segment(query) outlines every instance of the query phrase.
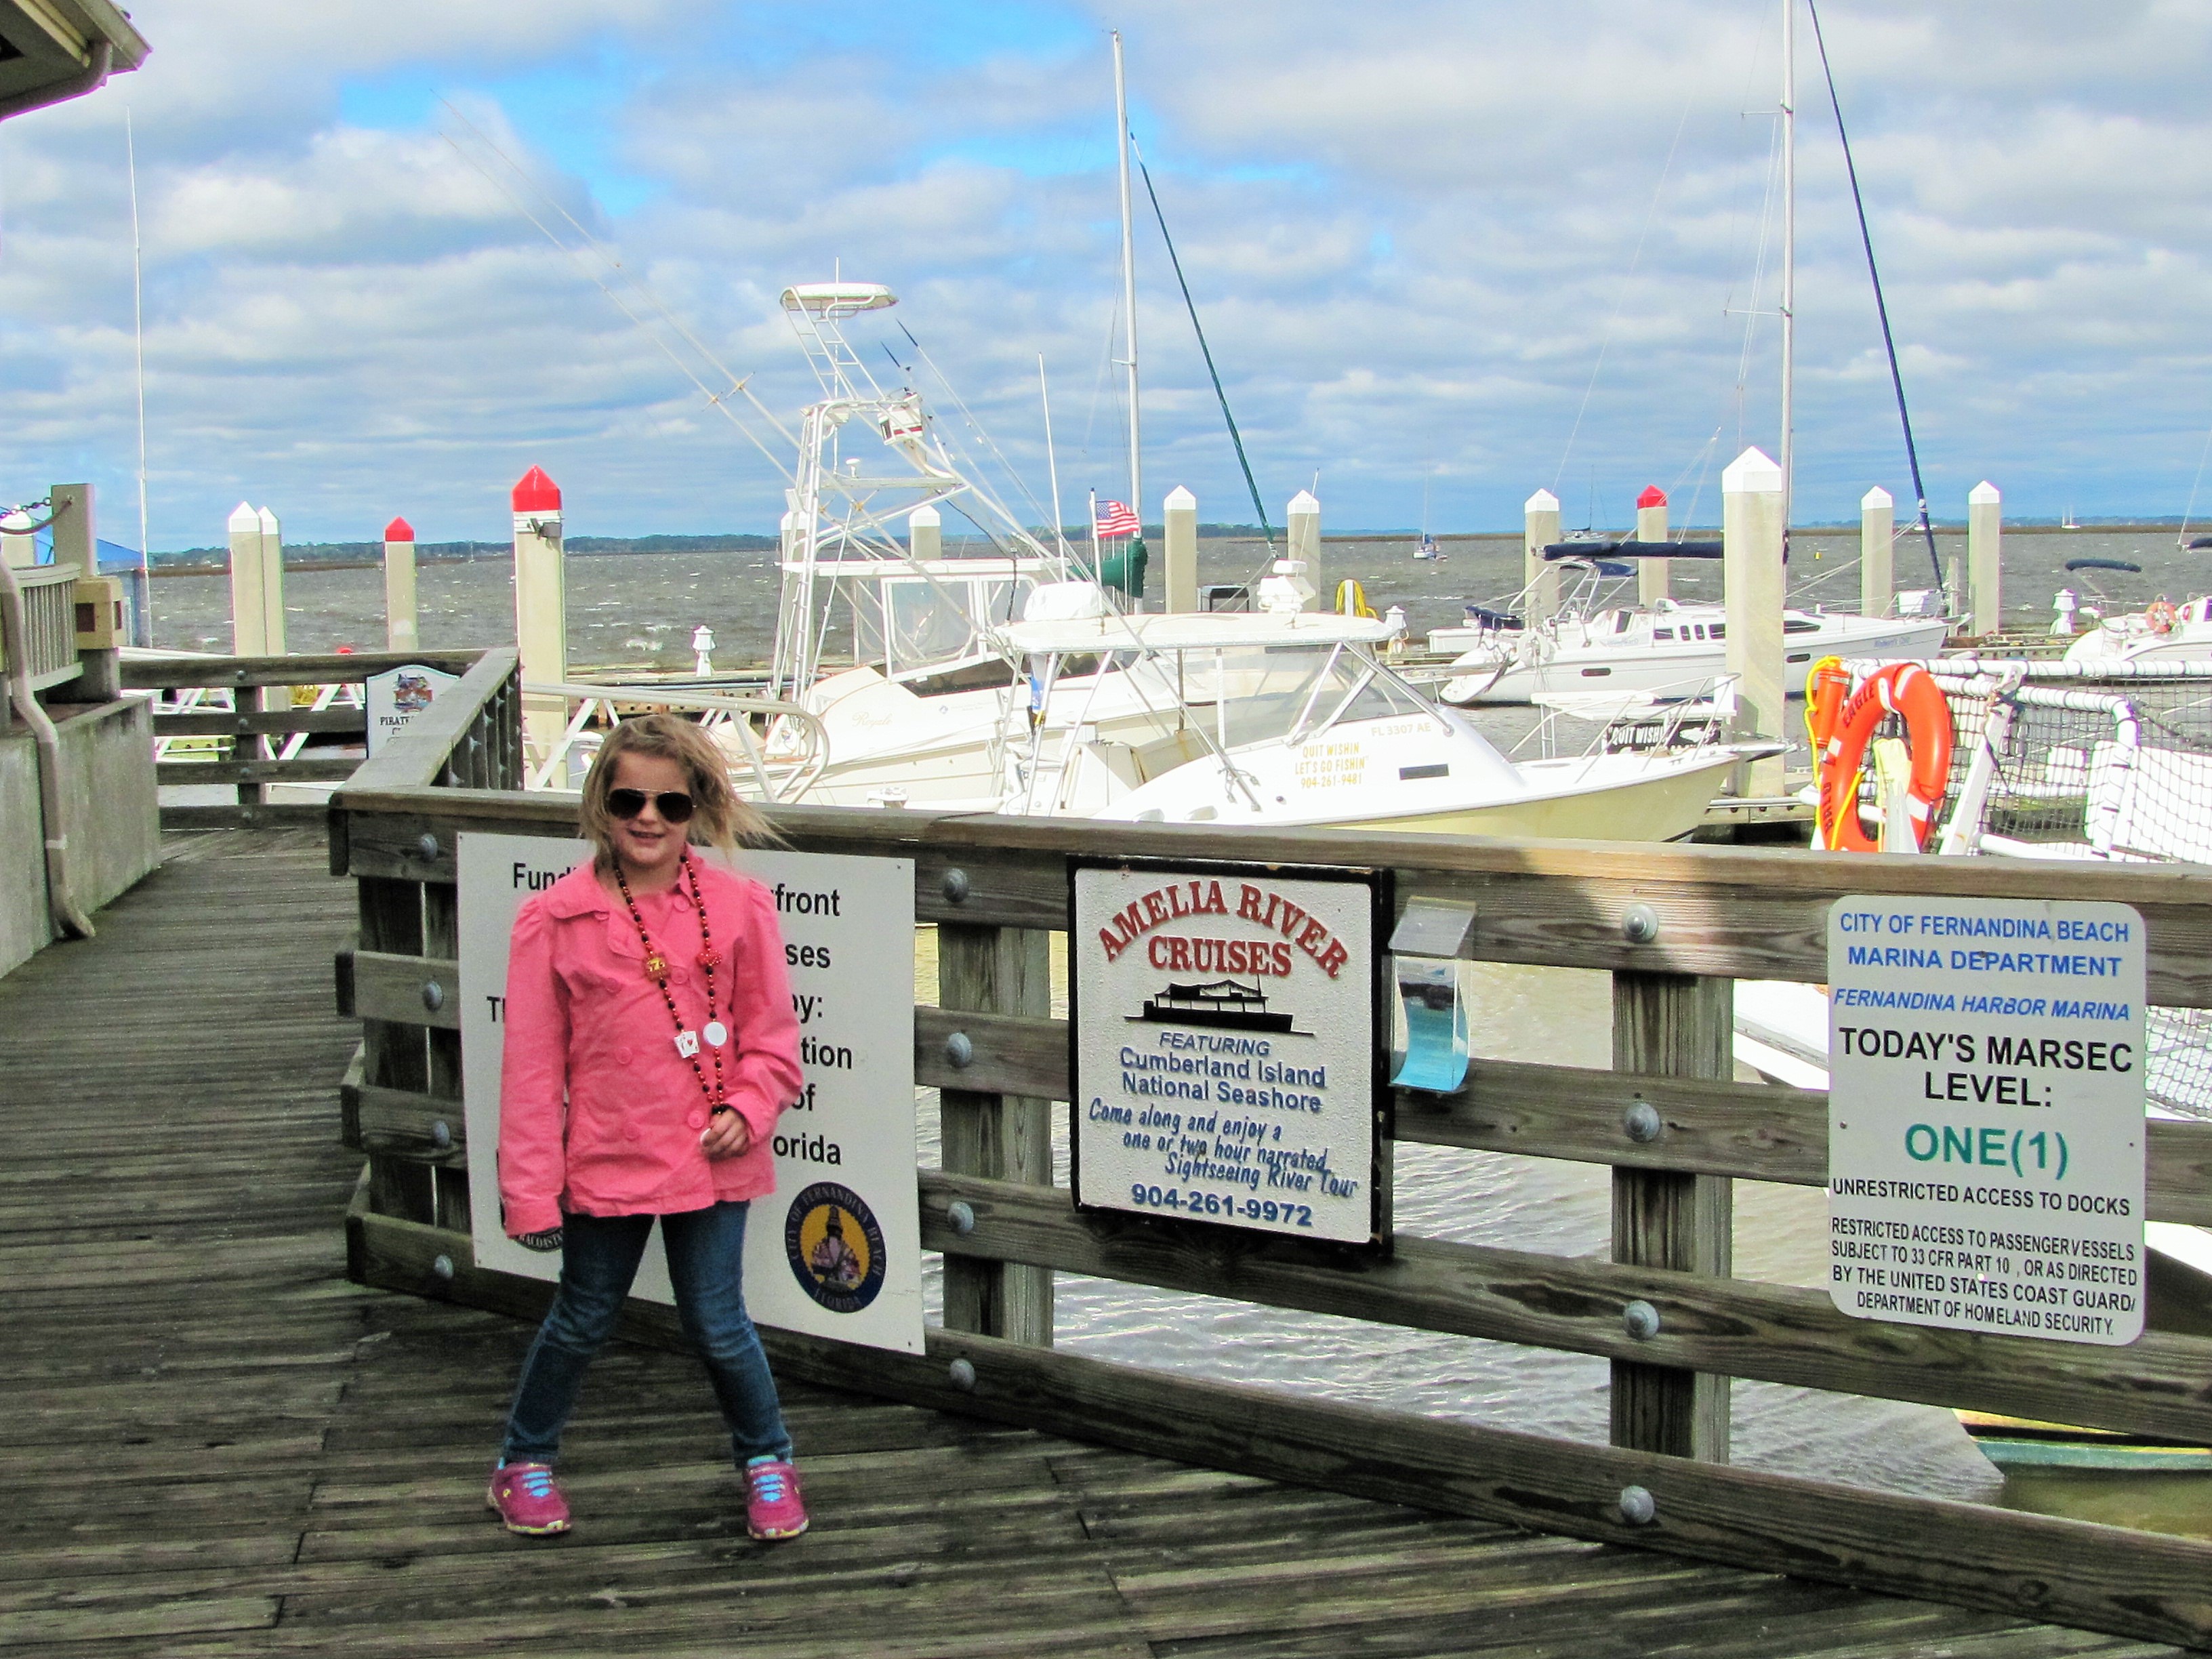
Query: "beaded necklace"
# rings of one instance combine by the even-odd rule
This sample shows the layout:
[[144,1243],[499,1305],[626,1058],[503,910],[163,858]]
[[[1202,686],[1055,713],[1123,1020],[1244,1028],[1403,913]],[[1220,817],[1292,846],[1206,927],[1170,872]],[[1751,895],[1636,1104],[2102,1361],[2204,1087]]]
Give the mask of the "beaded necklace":
[[[715,969],[722,959],[714,947],[696,868],[686,850],[674,890],[690,902],[698,916],[702,946],[696,958],[703,975],[708,1018],[702,1032],[714,1075],[711,1085],[699,1060],[702,1034],[686,1027],[669,987],[670,963],[653,940],[629,887],[618,859],[614,865],[617,884],[645,951],[643,971],[658,986],[674,1026],[676,1048],[690,1066],[711,1112],[729,1110],[725,1100],[721,1050],[729,1040],[726,1028],[715,1013]],[[684,892],[683,884],[687,876],[691,887],[688,895]]]

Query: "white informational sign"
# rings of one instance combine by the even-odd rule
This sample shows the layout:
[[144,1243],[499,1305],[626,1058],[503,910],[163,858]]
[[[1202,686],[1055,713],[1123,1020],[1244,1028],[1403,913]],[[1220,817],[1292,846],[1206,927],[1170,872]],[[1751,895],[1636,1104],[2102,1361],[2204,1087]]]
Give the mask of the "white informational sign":
[[1073,872],[1071,1010],[1073,1178],[1079,1204],[1329,1240],[1365,1243],[1383,1234],[1375,1172],[1381,1090],[1373,939],[1378,890],[1368,875],[1333,878],[1216,865],[1188,868],[1079,863]]
[[[923,1321],[913,1082],[914,878],[912,861],[746,849],[737,868],[775,895],[800,1040],[805,1093],[781,1119],[774,1142],[777,1190],[752,1204],[746,1234],[744,1287],[749,1312],[761,1324],[907,1352],[923,1351]],[[459,978],[465,1101],[476,1262],[484,1267],[545,1279],[558,1278],[559,1255],[529,1252],[504,1237],[495,1177],[504,1002],[511,927],[520,904],[589,856],[588,843],[543,837],[463,834],[458,842]],[[632,1294],[666,1304],[674,1297],[658,1240],[649,1246]]]
[[433,702],[439,693],[457,682],[457,676],[421,665],[407,665],[368,678],[364,684],[364,700],[367,720],[366,750],[371,757],[379,753],[384,743]]
[[1900,897],[1839,899],[1830,909],[1830,1292],[1836,1309],[1854,1317],[2054,1340],[2118,1346],[2136,1340],[2144,1325],[2145,936],[2138,913],[2117,903]]

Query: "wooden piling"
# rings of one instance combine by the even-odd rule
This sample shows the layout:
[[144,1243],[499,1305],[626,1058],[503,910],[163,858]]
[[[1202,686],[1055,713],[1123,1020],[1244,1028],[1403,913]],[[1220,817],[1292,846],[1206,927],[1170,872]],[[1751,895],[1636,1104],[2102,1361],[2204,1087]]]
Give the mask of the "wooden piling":
[[[1655,544],[1666,542],[1668,534],[1668,497],[1656,485],[1648,487],[1637,500],[1636,539],[1640,542]],[[1669,559],[1648,557],[1638,562],[1639,602],[1649,608],[1669,598]]]
[[1559,608],[1559,574],[1555,567],[1544,562],[1542,550],[1559,538],[1559,501],[1548,489],[1539,489],[1524,502],[1524,586],[1528,595],[1524,614],[1531,624],[1556,614]]
[[257,513],[261,548],[260,572],[263,587],[263,620],[265,653],[272,656],[287,654],[287,639],[283,538],[280,522],[272,510],[264,506]]
[[267,641],[264,584],[262,573],[263,546],[259,515],[250,505],[242,501],[229,516],[227,525],[234,656],[259,657],[270,654]]
[[[1725,607],[1727,630],[1725,666],[1736,678],[1739,738],[1781,740],[1785,732],[1783,616],[1785,580],[1783,474],[1778,465],[1753,446],[1732,462],[1723,476]],[[1784,763],[1779,756],[1745,766],[1738,793],[1756,797],[1781,793]]]
[[387,648],[395,651],[412,651],[419,647],[418,615],[416,597],[415,531],[404,517],[394,517],[384,530],[383,564],[387,617]]
[[[543,470],[533,465],[512,489],[517,641],[524,680],[544,684],[567,679],[562,492]],[[564,737],[568,716],[564,697],[524,696],[523,726],[529,765],[532,770],[543,767]]]
[[934,507],[926,504],[914,509],[908,516],[909,556],[915,561],[934,561],[942,558],[941,515]]
[[1310,591],[1304,608],[1309,610],[1328,608],[1324,596],[1328,592],[1322,571],[1320,503],[1310,491],[1302,490],[1288,503],[1286,519],[1286,543],[1289,559],[1303,566],[1303,576]]
[[1194,613],[1200,610],[1197,563],[1197,501],[1188,489],[1178,486],[1164,498],[1163,513],[1165,565],[1165,609],[1171,612]]
[[1984,479],[1968,495],[1968,601],[1972,634],[1986,636],[2002,630],[2001,539],[2002,495],[1993,483]]
[[1870,488],[1861,500],[1861,613],[1869,617],[1889,615],[1893,597],[1893,499],[1888,491],[1878,485]]

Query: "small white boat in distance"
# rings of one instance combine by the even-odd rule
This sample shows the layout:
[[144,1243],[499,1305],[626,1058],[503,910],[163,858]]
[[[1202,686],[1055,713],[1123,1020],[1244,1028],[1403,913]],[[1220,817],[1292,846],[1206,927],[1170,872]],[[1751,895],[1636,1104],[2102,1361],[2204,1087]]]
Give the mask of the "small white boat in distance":
[[1177,692],[1147,737],[1103,735],[1073,697],[1067,725],[1010,744],[1005,812],[1240,827],[1319,825],[1437,833],[1663,841],[1696,829],[1733,765],[1773,747],[1705,744],[1676,752],[1604,754],[1516,763],[1500,753],[1462,715],[1430,702],[1373,654],[1390,636],[1387,623],[1324,612],[1139,615],[1013,625],[1003,631],[1007,646],[1025,657],[1042,697],[1065,707],[1053,689],[1071,672],[1103,690],[1139,668]]

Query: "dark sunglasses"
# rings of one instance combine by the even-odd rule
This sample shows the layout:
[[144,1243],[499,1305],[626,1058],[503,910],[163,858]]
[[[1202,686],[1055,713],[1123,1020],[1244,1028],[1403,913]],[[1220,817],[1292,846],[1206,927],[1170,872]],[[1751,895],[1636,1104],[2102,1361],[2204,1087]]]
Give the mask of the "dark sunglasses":
[[612,816],[626,822],[640,817],[650,799],[662,819],[673,824],[689,822],[695,811],[694,797],[681,792],[663,792],[649,796],[646,791],[632,788],[617,788],[610,791],[605,803]]

